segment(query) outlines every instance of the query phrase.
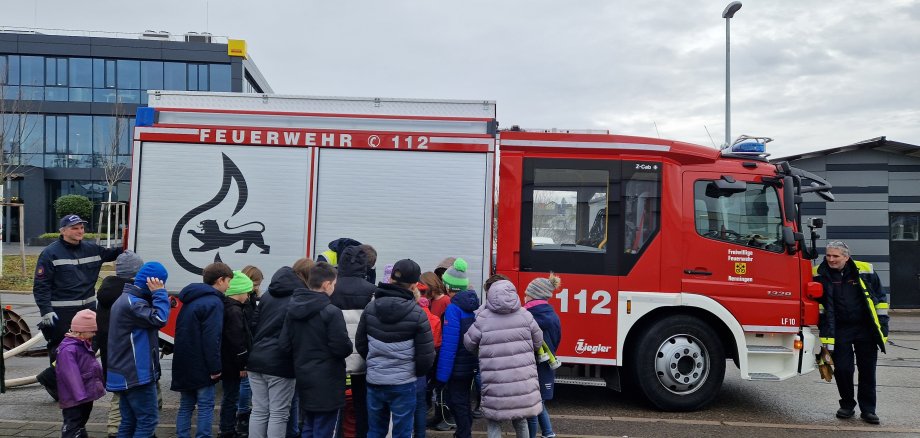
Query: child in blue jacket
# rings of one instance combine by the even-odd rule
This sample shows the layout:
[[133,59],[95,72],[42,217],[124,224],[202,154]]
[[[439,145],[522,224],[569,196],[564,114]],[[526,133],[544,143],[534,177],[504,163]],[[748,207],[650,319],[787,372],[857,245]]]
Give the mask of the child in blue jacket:
[[146,262],[138,272],[133,284],[126,284],[122,294],[111,308],[108,347],[106,390],[119,393],[122,419],[118,436],[154,436],[159,419],[157,382],[160,376],[158,332],[169,320],[170,305],[165,285],[168,274],[166,268],[158,262]]
[[442,341],[440,353],[438,358],[436,378],[438,386],[447,386],[447,405],[454,417],[456,424],[456,438],[467,438],[471,436],[472,419],[470,397],[470,391],[478,365],[478,357],[464,348],[462,340],[466,332],[475,320],[474,311],[479,308],[479,299],[474,290],[468,290],[469,282],[466,272],[467,264],[463,259],[456,259],[453,266],[447,269],[442,278],[449,291],[460,291],[453,295],[450,303],[445,310],[442,328]]

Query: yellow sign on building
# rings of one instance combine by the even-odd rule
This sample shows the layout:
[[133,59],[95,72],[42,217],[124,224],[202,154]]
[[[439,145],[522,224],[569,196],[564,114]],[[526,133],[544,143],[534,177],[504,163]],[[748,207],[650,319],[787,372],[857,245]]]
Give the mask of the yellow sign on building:
[[245,58],[247,57],[246,42],[245,40],[228,39],[228,56],[233,56]]

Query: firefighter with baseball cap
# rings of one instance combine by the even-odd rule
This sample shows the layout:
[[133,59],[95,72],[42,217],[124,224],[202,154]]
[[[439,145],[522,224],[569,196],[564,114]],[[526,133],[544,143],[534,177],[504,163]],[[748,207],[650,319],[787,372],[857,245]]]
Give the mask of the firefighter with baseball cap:
[[[70,322],[77,313],[84,309],[95,310],[95,286],[103,263],[114,261],[122,252],[122,248],[105,248],[93,243],[83,241],[86,221],[76,214],[69,214],[60,219],[60,238],[45,248],[39,256],[34,277],[33,294],[42,318],[39,327],[47,341],[50,363],[54,363],[56,349],[70,328]],[[39,375],[39,381],[56,400],[56,383],[53,378],[54,372],[50,368]]]

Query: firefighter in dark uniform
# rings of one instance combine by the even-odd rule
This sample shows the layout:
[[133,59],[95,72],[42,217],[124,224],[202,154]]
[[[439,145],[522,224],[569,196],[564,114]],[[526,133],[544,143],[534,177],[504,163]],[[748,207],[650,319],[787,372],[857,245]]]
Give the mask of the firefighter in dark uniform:
[[[827,243],[825,260],[813,270],[814,280],[823,284],[824,294],[820,302],[820,312],[819,329],[821,342],[831,350],[835,367],[834,374],[840,398],[840,408],[835,415],[840,419],[853,418],[858,401],[862,420],[872,424],[879,424],[880,420],[876,413],[876,363],[879,348],[884,354],[888,336],[889,304],[878,277],[871,264],[850,259],[850,250],[844,242],[835,241]],[[859,372],[858,390],[854,401],[854,352],[856,366]]]
[[[47,341],[50,362],[53,366],[56,354],[56,349],[70,328],[70,323],[75,314],[84,309],[95,310],[95,289],[102,263],[113,261],[122,251],[121,247],[108,249],[89,242],[83,242],[85,220],[74,214],[63,216],[60,222],[61,237],[43,250],[38,259],[34,278],[33,295],[42,317],[39,327]],[[56,398],[56,384],[52,367],[39,374],[39,380],[52,396]]]

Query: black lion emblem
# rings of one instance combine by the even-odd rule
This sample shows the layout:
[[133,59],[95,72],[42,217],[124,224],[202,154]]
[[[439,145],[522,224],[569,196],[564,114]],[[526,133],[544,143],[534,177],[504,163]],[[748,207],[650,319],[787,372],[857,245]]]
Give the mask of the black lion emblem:
[[232,228],[228,226],[228,221],[225,221],[224,226],[227,230],[232,230],[254,224],[260,225],[263,229],[243,231],[236,233],[229,233],[221,230],[217,221],[210,219],[200,221],[199,228],[201,232],[190,230],[186,231],[203,243],[198,248],[190,248],[189,251],[194,252],[205,252],[233,245],[240,241],[244,242],[242,248],[235,251],[237,253],[246,253],[253,244],[262,249],[261,254],[268,254],[271,247],[264,243],[263,233],[265,230],[265,226],[262,222],[254,221]]

